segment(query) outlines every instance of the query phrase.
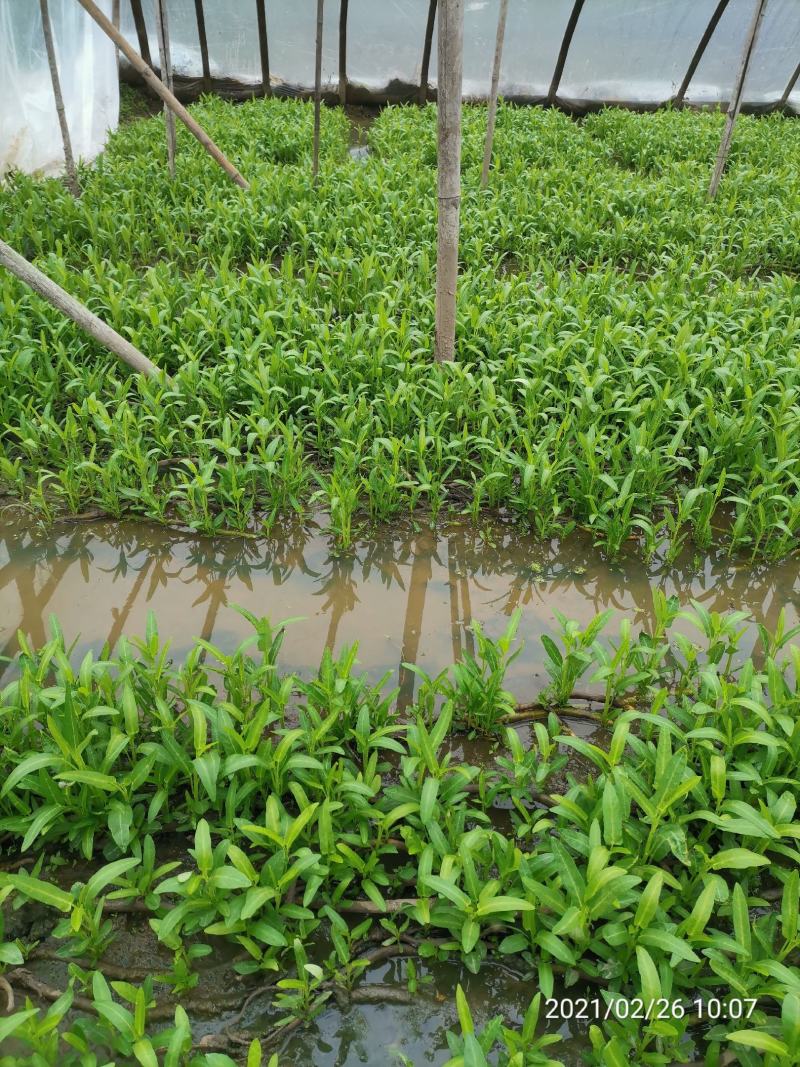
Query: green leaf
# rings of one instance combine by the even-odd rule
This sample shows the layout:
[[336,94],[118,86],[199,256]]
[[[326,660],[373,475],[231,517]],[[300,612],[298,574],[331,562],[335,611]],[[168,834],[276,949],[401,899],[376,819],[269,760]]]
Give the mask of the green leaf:
[[91,901],[108,885],[119,880],[126,872],[139,865],[139,860],[134,857],[128,857],[113,862],[104,866],[92,876],[86,886],[86,898]]
[[742,1030],[729,1033],[726,1040],[760,1051],[771,1053],[778,1056],[786,1057],[789,1053],[787,1046],[782,1042],[767,1034],[756,1030]]
[[17,1029],[34,1016],[38,1015],[38,1009],[34,1008],[19,1012],[5,1018],[0,1018],[0,1044],[14,1033]]
[[714,870],[727,869],[745,869],[768,865],[770,861],[764,856],[743,848],[733,848],[719,852],[713,856],[709,864],[710,869]]
[[74,904],[72,895],[54,885],[25,874],[9,875],[9,882],[23,895],[47,906],[52,907],[64,912],[68,912]]
[[469,1006],[462,988],[459,983],[456,990],[456,1002],[457,1012],[462,1033],[465,1035],[474,1033],[474,1026]]
[[8,776],[0,793],[0,798],[4,797],[15,788],[17,784],[29,774],[51,767],[62,767],[65,761],[62,757],[44,753],[39,753],[28,757],[18,764]]
[[646,1004],[658,1001],[662,994],[661,985],[657,969],[648,951],[642,945],[637,945],[636,950],[637,961],[643,997]]
[[428,875],[424,880],[425,884],[436,894],[445,897],[458,907],[461,911],[466,911],[470,904],[470,899],[464,892],[451,882],[438,876]]

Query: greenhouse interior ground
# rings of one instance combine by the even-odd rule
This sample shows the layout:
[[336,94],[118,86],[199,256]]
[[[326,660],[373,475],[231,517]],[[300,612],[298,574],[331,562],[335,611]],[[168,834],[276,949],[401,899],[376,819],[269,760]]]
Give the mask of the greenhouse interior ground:
[[800,1066],[800,96],[800,15],[790,2],[623,3],[553,3],[535,36],[534,0],[361,3],[347,3],[283,5],[63,0],[0,3],[0,432],[0,1067],[356,1067]]

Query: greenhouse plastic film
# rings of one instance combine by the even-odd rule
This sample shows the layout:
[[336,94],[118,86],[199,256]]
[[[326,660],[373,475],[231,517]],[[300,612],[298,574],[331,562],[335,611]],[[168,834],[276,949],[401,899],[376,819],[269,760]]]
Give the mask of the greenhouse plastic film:
[[[607,103],[652,106],[674,97],[718,0],[585,0],[557,92],[560,103],[580,109]],[[379,101],[411,96],[419,81],[429,0],[350,0],[348,26],[348,81]],[[511,99],[540,100],[547,94],[574,0],[511,0],[500,90]],[[215,83],[256,87],[261,83],[255,0],[204,0],[211,73]],[[800,3],[796,0],[770,0],[745,88],[744,107],[763,108],[779,101],[800,54]],[[273,85],[279,91],[308,91],[313,85],[316,0],[265,0]],[[703,105],[728,102],[755,0],[730,0],[689,88],[686,101]],[[465,0],[464,91],[466,97],[485,97],[489,88],[499,0]],[[168,0],[174,67],[179,77],[200,79],[201,61],[194,0]],[[326,0],[323,51],[323,87],[332,93],[338,86],[339,1]],[[137,41],[129,1],[123,0],[123,28],[131,41]],[[158,55],[151,6],[143,4],[152,56]],[[430,84],[436,84],[436,43],[430,61]],[[797,105],[800,95],[795,89],[788,101]]]
[[[39,3],[34,0],[0,0],[0,173],[16,170],[56,174],[64,170],[64,153],[43,36]],[[90,161],[103,149],[109,128],[114,129],[118,123],[119,97],[116,59],[113,45],[75,0],[48,0],[61,86],[74,157]],[[100,0],[99,6],[110,16],[111,0]]]

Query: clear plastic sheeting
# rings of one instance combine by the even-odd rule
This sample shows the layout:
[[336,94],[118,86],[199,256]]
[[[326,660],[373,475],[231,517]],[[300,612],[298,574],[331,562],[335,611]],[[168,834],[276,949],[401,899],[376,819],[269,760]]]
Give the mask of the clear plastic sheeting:
[[[585,0],[559,83],[558,101],[574,108],[594,107],[602,103],[653,106],[674,97],[718,0]],[[411,96],[419,81],[429,0],[349,0],[347,77],[352,86],[379,101]],[[536,101],[547,95],[574,0],[511,0],[500,89],[507,98]],[[258,88],[261,71],[255,0],[202,0],[207,30],[211,74],[215,83]],[[800,57],[800,1],[769,0],[744,94],[745,108],[762,109],[779,102]],[[277,91],[309,91],[313,85],[316,0],[266,0],[270,69]],[[685,96],[688,103],[713,104],[728,102],[756,0],[730,0]],[[464,96],[481,98],[488,95],[499,0],[465,0]],[[168,0],[174,68],[178,78],[199,79],[202,71],[195,0]],[[323,87],[330,93],[338,87],[339,0],[326,0],[323,57]],[[151,2],[143,0],[150,50],[156,63],[158,53]],[[129,0],[123,0],[123,29],[133,43],[137,41]],[[436,84],[436,46],[434,38],[430,67],[430,83]],[[800,87],[795,87],[788,102],[800,111]]]
[[[39,2],[35,0],[0,0],[0,175],[13,170],[58,174],[64,170],[63,146],[43,36]],[[102,150],[109,130],[118,124],[119,96],[116,59],[113,45],[75,0],[48,0],[64,106],[75,159],[91,160]],[[110,16],[111,0],[100,0],[100,6]]]

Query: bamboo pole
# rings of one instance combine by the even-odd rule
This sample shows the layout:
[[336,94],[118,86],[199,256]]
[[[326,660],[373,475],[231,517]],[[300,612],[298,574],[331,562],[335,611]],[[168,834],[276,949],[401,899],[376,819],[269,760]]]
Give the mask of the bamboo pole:
[[201,55],[202,75],[203,90],[207,92],[211,90],[211,81],[209,54],[203,4],[203,0],[195,0],[195,12],[198,31],[198,38]]
[[115,42],[134,68],[142,77],[147,85],[166,103],[206,150],[219,164],[237,185],[246,190],[250,185],[174,95],[161,81],[104,14],[92,0],[77,0],[81,5],[108,36]]
[[427,100],[430,59],[432,48],[433,33],[437,10],[437,0],[429,0],[429,5],[422,57],[420,83],[418,94],[418,102],[420,106],[424,106]]
[[150,377],[159,377],[162,372],[145,356],[129,342],[4,242],[0,239],[0,265],[6,269],[80,327],[93,338],[138,372]]
[[149,42],[144,14],[142,6],[142,0],[130,0],[132,13],[138,41],[140,54],[148,66],[152,68],[152,60],[149,48]]
[[488,185],[489,171],[491,163],[498,101],[500,74],[509,0],[501,0],[497,28],[496,42],[487,121],[487,129],[481,181],[481,188],[485,189]]
[[788,99],[795,86],[800,78],[800,62],[795,69],[783,93],[778,105],[779,108],[785,108],[788,102]]
[[266,0],[256,0],[258,28],[259,49],[262,81],[262,92],[267,98],[272,96],[269,56],[266,10]]
[[[120,30],[120,0],[112,0],[112,22],[116,30]],[[115,44],[115,57],[118,73],[119,71],[119,49]]]
[[435,359],[440,362],[453,361],[455,354],[456,301],[457,293],[460,211],[461,112],[462,108],[463,36],[464,0],[442,0],[438,23],[438,219]]
[[585,0],[575,0],[567,24],[549,89],[546,102],[551,107],[555,101],[569,50],[575,31]]
[[349,0],[341,0],[340,9],[339,32],[339,95],[341,107],[346,107],[348,86],[347,73],[347,38],[348,20]]
[[[170,91],[174,91],[174,85],[169,38],[169,26],[165,0],[154,0],[156,25],[159,51],[161,79]],[[171,178],[175,179],[176,135],[175,117],[169,106],[165,102],[164,107],[167,146],[168,170]]]
[[741,107],[744,85],[766,6],[767,0],[756,0],[752,21],[748,30],[731,101],[728,108],[725,126],[708,192],[711,199],[716,197],[725,167],[731,144],[734,125]]
[[319,167],[320,134],[321,118],[321,90],[323,33],[324,25],[324,0],[317,0],[316,44],[315,53],[314,113],[312,177],[314,185],[318,183]]
[[693,55],[685,75],[673,101],[676,106],[682,106],[686,92],[720,20],[729,3],[729,0],[719,0],[715,9]]
[[64,104],[59,75],[48,5],[48,0],[40,0],[40,9],[43,32],[56,109],[62,140],[65,161],[66,179],[67,185],[74,197],[79,197],[81,193],[72,148],[70,134]]

